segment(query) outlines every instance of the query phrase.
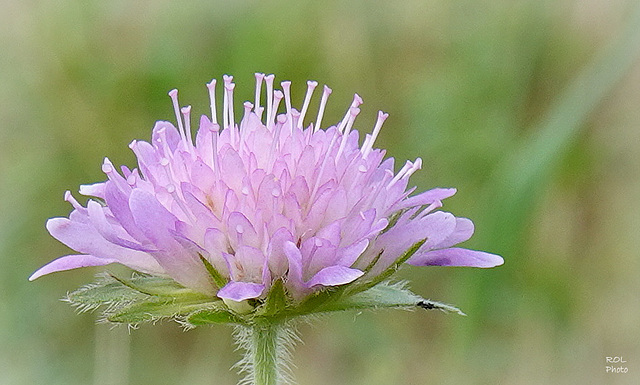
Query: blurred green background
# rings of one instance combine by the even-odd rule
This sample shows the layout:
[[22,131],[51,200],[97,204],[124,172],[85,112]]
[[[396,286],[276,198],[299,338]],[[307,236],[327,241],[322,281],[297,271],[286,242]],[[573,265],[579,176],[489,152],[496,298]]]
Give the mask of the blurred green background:
[[[278,80],[293,80],[293,99],[301,103],[307,78],[333,87],[325,123],[339,119],[356,91],[366,100],[355,128],[368,133],[379,108],[391,114],[377,143],[401,162],[421,156],[425,167],[411,179],[421,188],[456,186],[459,194],[445,202],[445,209],[474,220],[478,231],[467,246],[503,254],[506,265],[490,270],[455,268],[405,268],[399,273],[419,295],[460,306],[468,317],[431,312],[386,312],[331,315],[299,327],[304,343],[296,347],[294,374],[300,384],[640,384],[640,93],[640,17],[636,0],[600,0],[300,1],[189,1],[3,1],[0,10],[0,384],[235,384],[239,377],[230,368],[239,357],[232,344],[230,327],[213,327],[184,332],[178,324],[144,325],[135,331],[94,324],[97,313],[77,315],[72,307],[58,301],[66,292],[91,281],[98,268],[59,273],[28,284],[27,278],[37,267],[69,250],[48,235],[43,225],[48,217],[67,215],[71,208],[62,198],[64,190],[105,179],[99,167],[105,155],[118,164],[136,164],[127,146],[132,139],[148,139],[155,120],[174,119],[167,90],[180,88],[182,104],[193,104],[196,114],[209,109],[205,83],[226,73],[235,75],[237,103],[252,97],[254,71],[275,73]],[[606,356],[624,356],[629,374],[605,374]]]

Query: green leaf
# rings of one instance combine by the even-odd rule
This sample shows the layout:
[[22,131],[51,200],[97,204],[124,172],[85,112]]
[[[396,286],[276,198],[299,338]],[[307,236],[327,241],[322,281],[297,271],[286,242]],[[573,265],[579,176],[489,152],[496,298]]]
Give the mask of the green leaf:
[[377,285],[364,291],[348,296],[346,295],[335,301],[327,302],[323,305],[317,308],[315,312],[328,312],[354,310],[392,308],[411,309],[421,308],[426,309],[435,309],[449,312],[453,312],[464,315],[458,308],[437,302],[425,299],[413,293],[401,284],[392,284],[385,282]]

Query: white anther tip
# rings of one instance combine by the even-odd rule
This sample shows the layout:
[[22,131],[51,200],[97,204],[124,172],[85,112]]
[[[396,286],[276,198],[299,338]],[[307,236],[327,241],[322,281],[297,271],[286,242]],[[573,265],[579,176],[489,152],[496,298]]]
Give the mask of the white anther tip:
[[178,91],[177,89],[173,89],[169,91],[168,94],[171,98],[177,97]]

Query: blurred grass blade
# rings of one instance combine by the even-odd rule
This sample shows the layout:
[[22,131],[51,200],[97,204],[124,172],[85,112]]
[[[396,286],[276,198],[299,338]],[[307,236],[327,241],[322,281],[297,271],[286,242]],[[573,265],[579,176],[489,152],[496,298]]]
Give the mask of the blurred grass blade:
[[484,216],[487,222],[484,226],[487,236],[481,243],[496,245],[499,252],[509,255],[513,253],[529,214],[545,187],[549,184],[553,171],[566,152],[570,143],[576,138],[593,111],[630,69],[640,54],[640,5],[635,7],[619,36],[602,50],[591,63],[584,68],[559,97],[533,132],[533,136],[525,138],[519,146],[515,146],[515,150],[505,156],[504,160],[497,168],[487,186],[487,212]]

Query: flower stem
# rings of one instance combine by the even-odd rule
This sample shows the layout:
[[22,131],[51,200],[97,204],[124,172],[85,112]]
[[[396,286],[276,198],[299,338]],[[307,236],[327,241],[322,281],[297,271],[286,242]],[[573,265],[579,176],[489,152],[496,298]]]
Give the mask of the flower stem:
[[253,353],[254,367],[255,385],[277,385],[278,381],[278,364],[277,360],[278,340],[278,325],[268,325],[253,326],[252,339],[255,347]]
[[244,326],[236,330],[236,338],[239,346],[245,350],[245,356],[241,362],[242,366],[241,372],[247,372],[247,377],[242,383],[253,385],[281,385],[287,377],[286,373],[289,356],[289,349],[293,339],[293,331],[283,323],[263,321],[249,326]]

